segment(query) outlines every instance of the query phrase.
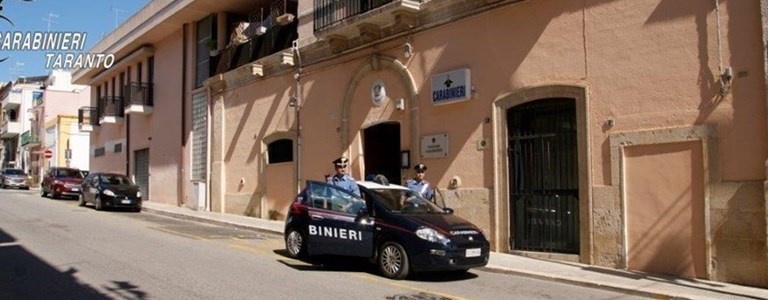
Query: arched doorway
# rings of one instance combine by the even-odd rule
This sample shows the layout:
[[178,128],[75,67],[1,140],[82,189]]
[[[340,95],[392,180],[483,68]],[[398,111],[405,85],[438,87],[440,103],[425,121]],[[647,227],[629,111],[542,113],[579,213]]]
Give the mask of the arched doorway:
[[363,134],[363,144],[365,171],[364,177],[370,174],[383,174],[390,182],[399,184],[401,180],[400,175],[400,124],[396,122],[388,122],[375,125],[364,129]]
[[550,252],[578,254],[580,250],[579,245],[579,164],[577,136],[576,103],[574,99],[564,98],[552,98],[528,102],[511,108],[507,110],[508,156],[510,216],[510,244],[514,250]]

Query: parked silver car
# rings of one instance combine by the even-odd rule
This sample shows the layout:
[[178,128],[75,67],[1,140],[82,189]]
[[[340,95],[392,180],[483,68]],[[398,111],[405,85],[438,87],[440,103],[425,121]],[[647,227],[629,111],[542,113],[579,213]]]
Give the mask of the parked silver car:
[[0,175],[0,188],[5,189],[10,187],[22,189],[29,189],[28,176],[24,171],[20,169],[10,168],[5,168]]

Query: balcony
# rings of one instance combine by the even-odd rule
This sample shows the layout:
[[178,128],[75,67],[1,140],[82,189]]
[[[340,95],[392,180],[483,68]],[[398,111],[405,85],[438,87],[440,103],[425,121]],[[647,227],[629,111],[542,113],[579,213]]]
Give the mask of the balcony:
[[123,97],[115,96],[104,96],[99,99],[98,113],[99,119],[99,124],[122,124],[124,115]]
[[125,99],[124,114],[132,114],[147,115],[152,113],[153,105],[153,83],[132,82],[126,85],[124,91]]
[[80,131],[85,132],[92,132],[94,127],[99,125],[98,111],[97,107],[82,107],[78,109],[78,127]]
[[38,135],[34,134],[31,134],[30,131],[27,131],[21,134],[21,146],[32,147],[39,146],[41,143]]
[[313,17],[315,36],[322,38],[326,38],[336,52],[346,49],[350,40],[358,37],[365,43],[380,39],[385,31],[393,34],[405,31],[418,25],[418,14],[422,9],[422,0],[315,0]]
[[[297,39],[297,22],[293,22],[283,26],[273,26],[266,30],[264,34],[252,37],[246,42],[233,47],[228,47],[215,56],[211,57],[211,74],[214,75],[228,72],[242,66],[253,62],[290,48],[293,41]],[[263,68],[264,64],[254,64],[254,68],[260,70],[252,72],[263,74]],[[272,62],[273,66],[281,62]]]
[[2,105],[3,109],[7,110],[10,109],[14,109],[20,106],[22,102],[22,90],[20,89],[14,89],[16,90],[12,90],[8,93],[7,97],[2,100]]
[[16,121],[4,120],[0,126],[0,138],[6,139],[15,137],[21,134],[22,125],[20,121]]

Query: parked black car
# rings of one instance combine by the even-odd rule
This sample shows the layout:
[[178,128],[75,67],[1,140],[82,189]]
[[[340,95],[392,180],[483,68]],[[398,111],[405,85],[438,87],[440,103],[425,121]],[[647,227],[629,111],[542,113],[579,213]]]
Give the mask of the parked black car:
[[22,189],[29,189],[28,176],[23,170],[14,168],[4,168],[0,174],[0,188],[5,189],[11,187]]
[[370,182],[358,182],[362,196],[358,197],[341,188],[321,182],[308,182],[306,188],[298,195],[290,206],[285,226],[285,237],[287,253],[292,257],[315,255],[337,255],[363,257],[376,261],[382,274],[388,278],[399,279],[405,278],[411,271],[466,271],[471,268],[484,266],[488,263],[490,246],[482,231],[475,225],[453,214],[453,210],[440,207],[403,186]]
[[142,205],[142,196],[139,190],[139,186],[135,184],[125,175],[113,173],[91,172],[82,183],[79,201],[79,206],[84,206],[88,203],[94,204],[96,210],[102,210],[106,208],[125,208],[137,212],[141,211]]

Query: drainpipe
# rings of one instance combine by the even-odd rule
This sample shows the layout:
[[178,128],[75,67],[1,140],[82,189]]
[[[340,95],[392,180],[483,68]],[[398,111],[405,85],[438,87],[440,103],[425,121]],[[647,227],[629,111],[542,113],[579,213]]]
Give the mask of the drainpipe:
[[[187,87],[187,54],[188,44],[187,29],[188,27],[186,22],[182,27],[182,49],[181,58],[182,62],[181,73],[181,127],[181,142],[179,150],[179,166],[177,182],[178,204],[180,205],[185,203],[184,190],[183,186],[185,177],[184,166],[186,166],[185,159],[185,154],[190,152],[185,151],[186,139],[186,99],[187,95],[186,91]],[[194,189],[194,187],[199,187],[199,182],[193,186],[193,193],[198,193],[195,198],[197,198],[196,209],[201,208],[198,189]]]
[[302,106],[301,95],[301,86],[300,82],[302,69],[302,63],[297,39],[293,41],[293,49],[297,58],[296,68],[296,72],[294,76],[296,83],[296,91],[294,100],[291,104],[295,107],[296,119],[296,164],[295,168],[297,189],[297,193],[301,191],[301,154],[302,149],[301,134],[300,111]]
[[[764,93],[766,93],[764,100],[768,108],[768,0],[760,0],[761,23],[762,41],[764,77]],[[764,181],[764,202],[765,208],[764,212],[766,220],[768,220],[768,181]],[[768,259],[768,252],[767,250],[764,257]],[[768,168],[765,169],[767,176],[768,174]],[[766,270],[764,274],[768,275],[768,270]],[[768,166],[768,161],[766,161],[766,166]],[[768,231],[768,225],[766,229]]]

